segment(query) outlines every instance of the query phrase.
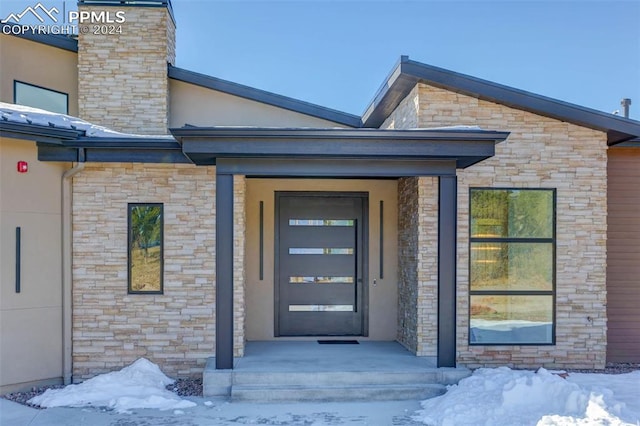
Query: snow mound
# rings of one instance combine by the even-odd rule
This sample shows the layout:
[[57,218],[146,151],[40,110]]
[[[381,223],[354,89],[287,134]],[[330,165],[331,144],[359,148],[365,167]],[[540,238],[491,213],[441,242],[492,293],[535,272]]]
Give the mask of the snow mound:
[[[590,386],[591,384],[580,384],[580,380],[573,382],[571,377],[567,380],[542,368],[536,372],[512,370],[506,367],[494,369],[477,369],[472,376],[460,381],[458,385],[450,386],[445,395],[422,402],[422,409],[414,419],[433,426],[492,425],[607,425],[611,426],[634,425],[640,420],[639,413],[634,412],[615,396],[613,390],[600,386]],[[640,379],[640,370],[623,376],[618,380],[638,384]]]
[[29,400],[29,403],[47,408],[56,407],[84,407],[89,406],[110,408],[122,413],[127,412],[132,409],[149,408],[164,410],[174,410],[196,406],[194,402],[182,399],[166,389],[167,385],[174,383],[174,380],[166,376],[157,365],[144,358],[141,358],[121,370],[96,376],[80,384],[67,386],[61,389],[49,389],[44,393]]

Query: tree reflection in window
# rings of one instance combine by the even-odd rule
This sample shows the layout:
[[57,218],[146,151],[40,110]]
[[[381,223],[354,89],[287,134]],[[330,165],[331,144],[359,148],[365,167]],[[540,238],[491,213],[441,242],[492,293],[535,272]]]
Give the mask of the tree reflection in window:
[[128,261],[129,293],[159,294],[163,293],[163,205],[158,203],[130,203],[128,210]]
[[555,189],[530,188],[470,188],[470,279],[469,344],[554,344],[555,337]]

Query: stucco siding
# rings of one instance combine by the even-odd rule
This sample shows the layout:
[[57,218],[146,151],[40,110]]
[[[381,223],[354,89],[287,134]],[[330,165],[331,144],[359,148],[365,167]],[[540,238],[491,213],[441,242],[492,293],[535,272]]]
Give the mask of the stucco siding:
[[78,116],[78,62],[76,53],[35,42],[4,34],[0,34],[0,56],[2,64],[2,72],[0,72],[0,102],[14,103],[14,80],[68,94],[69,115]]
[[[275,308],[274,304],[275,290],[275,210],[275,191],[367,192],[369,196],[368,223],[368,279],[365,292],[368,296],[369,328],[368,337],[358,337],[359,340],[395,340],[397,331],[397,245],[397,183],[391,180],[333,179],[263,179],[253,178],[247,180],[246,210],[247,214],[246,239],[246,304],[247,340],[274,340]],[[260,205],[263,201],[263,275],[260,279]],[[380,204],[383,200],[383,227],[380,226]],[[380,259],[381,249],[383,256],[383,277],[380,276]],[[296,337],[296,339],[317,339],[317,337]],[[380,236],[381,230],[383,234],[382,240]]]
[[[4,138],[0,139],[0,391],[25,390],[34,385],[62,381],[62,323],[61,230],[61,177],[67,165],[60,163],[43,163],[37,161],[37,150],[34,142]],[[20,292],[16,291],[16,227],[20,227]],[[16,166],[17,161],[27,161],[29,166],[28,173],[17,173]]]
[[173,79],[169,79],[170,101],[170,127],[182,127],[187,124],[198,126],[235,126],[290,127],[312,127],[321,128],[346,126],[329,121],[296,112],[247,99]]

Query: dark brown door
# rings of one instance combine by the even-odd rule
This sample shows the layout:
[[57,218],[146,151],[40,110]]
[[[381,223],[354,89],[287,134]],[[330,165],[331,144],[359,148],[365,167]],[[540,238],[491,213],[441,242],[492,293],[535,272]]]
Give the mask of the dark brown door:
[[364,313],[363,280],[365,241],[363,233],[367,200],[366,195],[321,193],[315,194],[297,194],[279,192],[276,196],[278,209],[276,217],[277,244],[276,301],[277,316],[276,321],[276,336],[300,336],[363,335]]

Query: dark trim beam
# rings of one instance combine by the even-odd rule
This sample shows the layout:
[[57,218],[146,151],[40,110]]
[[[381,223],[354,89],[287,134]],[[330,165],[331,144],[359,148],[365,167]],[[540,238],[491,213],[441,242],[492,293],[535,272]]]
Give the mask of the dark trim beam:
[[86,149],[86,162],[130,162],[153,163],[173,163],[188,164],[192,161],[184,155],[180,149],[159,149],[155,150],[149,149],[88,148],[60,146],[38,143],[38,161],[77,161],[77,153],[79,149]]
[[216,369],[233,369],[233,237],[233,175],[221,173],[217,170],[216,177],[216,297],[216,345],[215,354]]
[[[456,160],[456,168],[463,168],[495,155],[495,144],[508,138],[509,132],[483,131],[475,128],[453,129],[382,130],[364,129],[291,129],[214,127],[210,128],[187,127],[170,130],[181,143],[183,151],[195,164],[203,165],[220,164],[221,159],[234,158],[293,159],[297,160],[342,158],[346,160],[359,160],[368,163],[377,160]],[[422,171],[412,173],[408,171],[394,176],[425,175]]]
[[315,156],[332,157],[339,156],[344,157],[367,158],[380,157],[385,158],[402,157],[409,158],[413,157],[452,158],[467,156],[490,156],[494,154],[495,139],[485,140],[476,140],[472,139],[462,140],[451,139],[447,140],[412,141],[388,140],[355,141],[350,139],[335,140],[301,139],[290,141],[282,139],[270,141],[253,141],[249,140],[235,141],[221,139],[215,140],[196,139],[183,141],[183,152],[188,155],[199,154],[210,154],[215,157],[253,157],[257,156],[266,157],[301,156],[308,157]]
[[457,181],[455,176],[441,176],[439,180],[438,242],[438,330],[437,367],[456,367],[456,240],[457,208]]
[[76,130],[57,127],[31,124],[0,120],[0,137],[20,139],[34,141],[41,141],[59,145],[65,140],[78,138],[84,132]]
[[191,140],[237,140],[247,142],[252,141],[299,140],[311,140],[320,141],[339,140],[386,141],[392,140],[401,141],[415,140],[419,141],[428,140],[489,140],[497,142],[508,138],[509,132],[486,130],[473,127],[459,127],[405,130],[385,129],[351,129],[329,128],[273,128],[251,127],[203,127],[189,126],[187,127],[169,129],[173,136],[178,139],[191,138]]
[[333,158],[321,159],[277,159],[269,158],[265,159],[251,158],[223,158],[217,160],[216,168],[219,173],[226,173],[241,174],[251,177],[393,177],[416,176],[436,176],[445,175],[456,176],[456,160],[370,160]]
[[154,163],[192,163],[183,153],[181,146],[175,139],[163,137],[133,138],[114,138],[96,137],[92,138],[82,137],[74,140],[63,140],[54,144],[38,138],[38,157],[39,161],[77,161],[77,149],[86,149],[86,162],[131,162]]

